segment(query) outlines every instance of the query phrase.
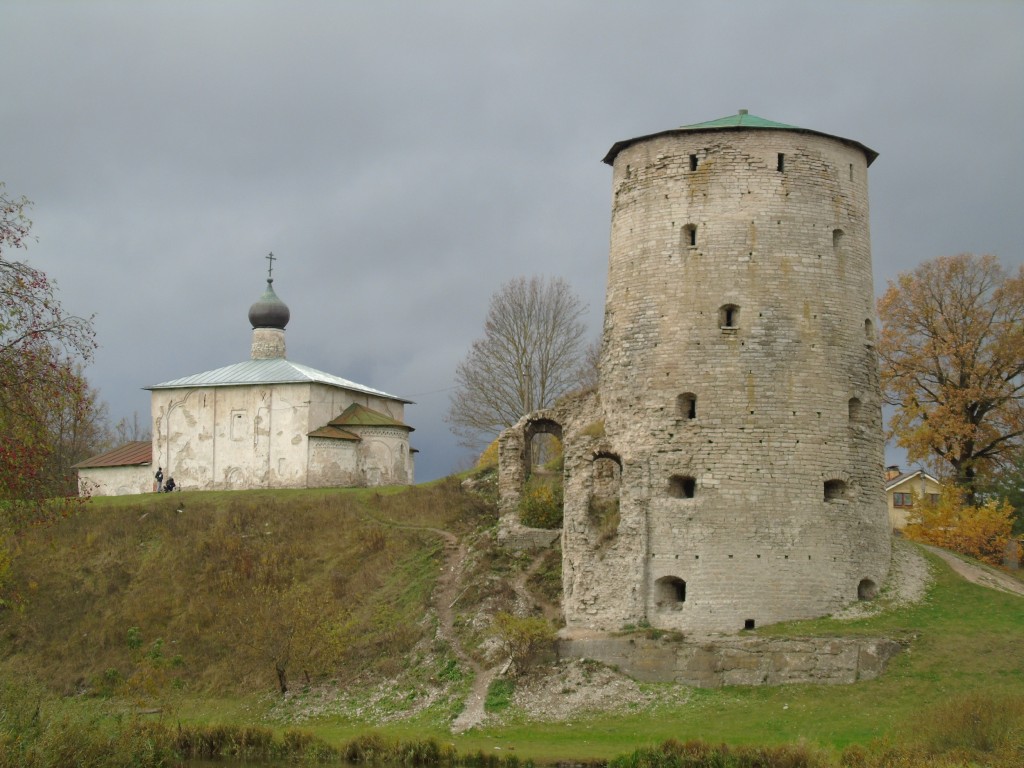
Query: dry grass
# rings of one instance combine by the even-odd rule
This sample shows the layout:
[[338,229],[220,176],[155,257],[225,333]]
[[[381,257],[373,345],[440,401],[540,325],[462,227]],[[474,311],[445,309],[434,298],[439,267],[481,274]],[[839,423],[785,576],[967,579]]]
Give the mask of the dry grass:
[[[292,679],[349,677],[410,649],[427,629],[422,624],[440,562],[441,540],[430,528],[468,528],[493,514],[451,480],[402,492],[357,490],[214,493],[93,500],[84,511],[52,527],[30,532],[12,573],[29,596],[23,610],[2,613],[4,662],[28,671],[57,693],[108,692],[132,682],[141,702],[152,690],[241,691],[267,689],[275,680],[268,654],[286,659]],[[289,634],[290,648],[281,648],[281,639]]]

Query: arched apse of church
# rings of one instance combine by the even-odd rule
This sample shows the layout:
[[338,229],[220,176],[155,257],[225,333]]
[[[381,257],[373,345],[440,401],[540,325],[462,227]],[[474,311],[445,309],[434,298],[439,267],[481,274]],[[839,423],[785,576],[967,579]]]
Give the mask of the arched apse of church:
[[367,485],[378,485],[387,483],[393,479],[393,464],[392,451],[387,444],[379,440],[373,440],[364,445],[363,474]]

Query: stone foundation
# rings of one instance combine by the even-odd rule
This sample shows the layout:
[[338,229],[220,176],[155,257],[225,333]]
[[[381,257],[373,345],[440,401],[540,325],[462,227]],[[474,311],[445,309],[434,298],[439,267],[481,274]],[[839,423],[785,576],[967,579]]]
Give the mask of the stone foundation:
[[604,636],[578,639],[563,639],[558,642],[558,658],[588,658],[616,667],[634,679],[646,682],[672,682],[703,688],[716,688],[729,685],[847,684],[876,678],[884,672],[888,663],[901,649],[900,644],[887,638],[848,637],[794,638],[724,637],[701,641],[686,641],[629,636]]

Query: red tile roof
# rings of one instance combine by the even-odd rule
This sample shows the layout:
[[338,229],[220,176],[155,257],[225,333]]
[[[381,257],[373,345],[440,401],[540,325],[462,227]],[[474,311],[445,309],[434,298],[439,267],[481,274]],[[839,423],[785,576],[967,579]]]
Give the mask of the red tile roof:
[[83,468],[129,466],[152,464],[152,445],[150,441],[132,441],[110,451],[86,459],[72,466],[77,469]]

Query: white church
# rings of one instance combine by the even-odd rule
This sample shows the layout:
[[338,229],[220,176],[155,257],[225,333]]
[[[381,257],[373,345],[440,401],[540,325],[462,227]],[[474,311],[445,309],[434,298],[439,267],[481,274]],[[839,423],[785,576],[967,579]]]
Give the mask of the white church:
[[80,494],[89,496],[138,494],[155,491],[155,474],[159,470],[181,490],[209,490],[376,486],[414,483],[414,452],[408,441],[413,428],[403,422],[406,400],[288,360],[285,353],[285,328],[291,315],[288,306],[275,295],[272,277],[268,276],[266,290],[247,313],[253,331],[250,360],[146,387],[151,392],[152,442],[134,442],[76,464]]

